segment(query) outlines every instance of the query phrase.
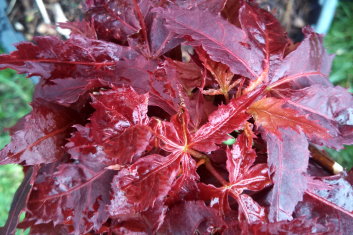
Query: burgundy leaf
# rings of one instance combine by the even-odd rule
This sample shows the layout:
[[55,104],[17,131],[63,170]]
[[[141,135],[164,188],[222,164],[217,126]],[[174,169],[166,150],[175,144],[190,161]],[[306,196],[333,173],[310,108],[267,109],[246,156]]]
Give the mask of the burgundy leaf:
[[181,84],[188,95],[191,96],[192,94],[193,89],[197,88],[201,88],[204,84],[204,76],[201,69],[197,64],[192,61],[191,61],[187,63],[185,62],[175,61],[168,59],[167,67],[171,69],[173,69],[176,74],[174,75],[179,83]]
[[153,119],[150,124],[153,130],[155,135],[162,142],[158,145],[166,151],[171,152],[186,152],[189,147],[191,143],[192,139],[191,135],[188,130],[189,116],[186,109],[181,108],[180,112],[172,116],[170,122],[162,121],[158,119]]
[[196,232],[203,234],[215,233],[223,230],[224,223],[218,215],[216,210],[206,206],[203,201],[186,201],[174,207],[168,212],[164,223],[160,229],[156,234],[193,234]]
[[329,234],[333,232],[332,228],[317,223],[317,219],[313,218],[312,219],[308,219],[304,217],[300,217],[289,221],[284,221],[272,223],[260,224],[261,223],[251,225],[247,232],[251,234],[260,234],[264,235],[279,234],[318,234]]
[[[114,162],[118,164],[122,164],[131,163],[133,158],[141,156],[142,154],[150,143],[152,136],[152,134],[149,128],[143,125],[136,125],[125,130],[121,135],[111,138],[106,142],[103,145],[104,150],[107,154],[109,159],[110,157]],[[124,148],[121,147],[124,146]]]
[[221,13],[222,16],[229,22],[235,25],[240,28],[239,15],[239,11],[244,2],[243,0],[228,0],[225,5]]
[[235,182],[244,175],[248,173],[248,171],[254,163],[256,158],[256,153],[254,149],[252,149],[252,136],[248,137],[246,132],[237,137],[236,143],[231,150],[227,149],[227,169],[229,173],[229,182]]
[[193,127],[190,127],[190,132],[195,133],[200,126],[206,123],[207,123],[209,115],[214,112],[217,108],[212,102],[212,99],[205,98],[203,94],[202,94],[200,90],[198,90],[192,95],[194,96],[187,98],[189,99],[185,99],[185,105],[189,113],[190,117],[190,125]]
[[309,157],[308,143],[305,136],[302,132],[298,133],[289,129],[280,129],[281,138],[279,138],[274,134],[266,132],[263,136],[267,143],[268,161],[269,166],[273,173],[273,181],[274,185],[268,198],[270,204],[269,213],[269,218],[270,222],[276,222],[284,220],[292,220],[292,214],[298,202],[302,200],[303,195],[307,187],[307,178],[304,176],[307,170]]
[[163,202],[157,201],[153,207],[143,212],[127,216],[119,217],[119,219],[112,221],[112,227],[111,231],[117,234],[155,234],[162,224],[164,220],[167,211],[167,207],[163,206]]
[[226,101],[230,100],[229,99],[229,91],[236,86],[238,81],[236,81],[232,82],[234,75],[229,69],[228,66],[221,63],[212,61],[204,51],[200,49],[197,50],[198,55],[204,66],[212,75],[213,77],[216,81],[219,87],[216,91],[216,89],[212,89],[204,90],[203,92],[204,94],[215,95],[220,94],[225,96]]
[[[69,142],[65,146],[68,153],[72,156],[70,157],[79,161],[83,160],[86,164],[93,168],[97,167],[97,161],[102,163],[106,163],[106,162],[110,163],[110,161],[107,161],[106,154],[103,150],[101,146],[97,145],[91,133],[91,129],[89,127],[85,127],[80,125],[75,125],[76,130],[69,139]],[[98,168],[102,168],[99,165]],[[90,162],[93,164],[88,163]]]
[[[72,157],[76,159],[85,158],[93,159],[99,157],[99,161],[108,165],[131,163],[134,157],[139,157],[145,151],[151,140],[152,135],[149,128],[145,125],[148,123],[147,111],[148,95],[139,95],[130,87],[113,87],[111,90],[103,91],[92,96],[93,99],[92,106],[96,109],[90,118],[91,123],[87,124],[86,127],[76,126],[77,132],[73,134],[67,146]],[[125,146],[123,149],[121,146]]]
[[[272,14],[258,7],[255,7],[249,4],[244,1],[239,11],[239,18],[242,29],[246,32],[248,38],[251,43],[250,47],[254,47],[259,50],[252,50],[252,56],[256,53],[255,57],[262,60],[262,73],[257,79],[248,89],[252,90],[255,86],[264,81],[267,83],[269,78],[275,76],[277,67],[280,66],[284,56],[285,50],[289,42],[285,33],[280,24]],[[261,21],[261,24],[257,23]]]
[[159,155],[150,155],[140,159],[131,166],[120,171],[118,175],[114,177],[112,185],[113,191],[113,198],[109,207],[110,214],[115,216],[120,215],[129,215],[145,211],[152,207],[156,201],[163,200],[168,193],[179,169],[180,153],[172,154],[166,157]]
[[231,212],[231,208],[228,200],[229,196],[230,190],[223,190],[223,188],[219,188],[214,186],[215,185],[209,184],[200,183],[199,182],[198,187],[200,191],[200,199],[204,200],[205,201],[209,201],[209,205],[213,208],[218,209],[219,214],[224,217],[228,216]]
[[236,142],[232,149],[227,151],[227,169],[229,173],[230,188],[238,193],[242,193],[244,189],[255,191],[260,191],[265,187],[271,184],[271,182],[266,164],[257,164],[253,166],[256,158],[256,153],[254,149],[252,149],[252,136],[249,136],[250,133],[245,132],[238,137]]
[[353,143],[353,137],[350,132],[353,128],[353,114],[352,110],[353,100],[352,95],[343,88],[316,84],[311,86],[297,90],[280,90],[282,89],[275,90],[275,95],[279,95],[281,97],[285,97],[289,100],[288,102],[292,108],[297,110],[304,115],[306,115],[310,120],[314,121],[324,128],[328,129],[333,138],[327,140],[320,138],[316,138],[312,140],[315,143],[338,149],[342,148],[343,143],[347,145]]
[[[166,19],[168,28],[172,31],[180,35],[186,35],[191,36],[193,40],[202,45],[203,47],[214,61],[221,62],[229,66],[233,73],[238,74],[254,79],[261,75],[262,70],[261,65],[261,60],[253,60],[250,55],[259,49],[249,47],[245,42],[245,33],[240,29],[229,23],[221,18],[206,11],[177,9],[164,10],[159,12],[160,16]],[[217,24],[217,28],[213,26]]]
[[92,127],[94,130],[99,130],[108,136],[115,134],[120,133],[129,126],[139,124],[143,125],[148,123],[148,119],[147,114],[148,94],[142,95],[137,94],[131,87],[113,87],[113,89],[101,92],[92,96],[93,100],[92,105],[96,110],[90,118]]
[[198,187],[196,182],[200,179],[196,171],[196,164],[195,160],[185,153],[181,158],[181,165],[182,175],[179,175],[177,179],[173,183],[167,199],[166,204],[173,204],[177,202],[183,201],[187,199],[196,199],[199,191]]
[[83,162],[78,163],[73,163],[49,165],[43,166],[35,182],[27,207],[26,217],[23,223],[27,224],[33,221],[37,224],[44,224],[52,222],[54,224],[67,224],[73,226],[73,234],[79,234],[86,233],[93,229],[97,231],[108,218],[106,207],[109,203],[110,197],[110,183],[114,175],[113,171],[103,169],[101,164],[96,162],[95,168],[90,168],[90,165]]
[[226,2],[225,0],[201,0],[197,1],[191,0],[173,0],[173,3],[177,4],[180,7],[186,9],[198,9],[204,11],[208,11],[214,14],[219,14],[224,7],[224,6]]
[[249,108],[247,112],[251,114],[255,119],[257,126],[264,128],[268,132],[272,133],[280,138],[281,136],[280,128],[290,128],[298,132],[301,130],[308,136],[312,138],[318,136],[322,139],[326,139],[330,137],[328,130],[303,116],[302,116],[295,110],[284,107],[286,103],[283,99],[268,98],[264,98],[252,104]]
[[[8,55],[0,55],[0,69],[11,68],[20,73],[41,78],[34,92],[33,111],[11,128],[12,142],[0,151],[0,164],[15,163],[25,166],[28,173],[14,200],[7,224],[0,231],[5,234],[13,234],[16,228],[29,229],[31,234],[301,234],[353,234],[353,203],[352,172],[330,176],[331,166],[320,159],[316,145],[339,149],[353,142],[353,97],[345,89],[331,85],[327,78],[333,57],[325,51],[321,35],[315,33],[309,28],[304,28],[305,40],[295,45],[290,41],[280,24],[271,13],[259,8],[252,0],[85,0],[85,17],[82,21],[58,25],[71,30],[70,38],[64,40],[54,37],[37,37],[33,41],[17,44],[17,50]],[[17,225],[20,213],[26,211],[25,220]]]
[[[57,225],[56,226],[52,223],[44,224],[35,224],[31,223],[34,225],[31,225],[30,234],[37,235],[42,235],[44,234],[49,235],[53,235],[68,234],[73,231],[71,226]],[[25,228],[22,224],[20,228]]]
[[226,105],[222,105],[214,112],[209,116],[209,122],[200,127],[200,128],[195,134],[193,141],[193,148],[194,148],[200,151],[205,151],[205,152],[214,150],[218,147],[215,144],[221,143],[229,137],[226,135],[233,131],[241,128],[244,124],[250,117],[245,111],[248,107],[250,105],[254,102],[257,97],[261,94],[262,90],[261,89],[251,94],[242,95],[244,96],[238,98],[234,98]]
[[260,8],[247,3],[244,1],[240,9],[239,16],[241,27],[245,31],[251,42],[253,44],[260,49],[261,53],[256,57],[263,58],[264,67],[266,72],[270,67],[272,69],[278,66],[278,63],[282,62],[282,61],[286,47],[289,43],[289,40],[281,25],[272,14],[267,11]]
[[305,28],[303,31],[306,37],[299,45],[296,49],[286,56],[281,65],[276,71],[271,80],[272,84],[271,87],[275,87],[290,82],[292,87],[304,88],[313,84],[319,84],[326,85],[330,84],[327,78],[330,71],[331,65],[333,59],[333,55],[328,55],[323,46],[323,42],[322,35],[316,34],[309,28]]
[[154,134],[163,142],[159,144],[161,148],[165,150],[165,151],[172,152],[177,150],[182,151],[185,145],[185,141],[181,132],[179,134],[176,128],[172,123],[168,122],[164,122],[157,119],[153,119],[151,122],[152,127],[154,130]]
[[156,58],[177,46],[182,40],[174,37],[174,34],[167,29],[163,23],[163,20],[150,11],[159,3],[153,3],[153,1],[143,1],[139,0],[117,1],[107,0],[109,1],[97,1],[93,4],[90,4],[90,8],[86,15],[93,22],[99,38],[110,41],[116,40],[123,43],[128,42],[129,46],[149,58]]
[[0,164],[19,163],[26,165],[33,165],[54,162],[61,159],[64,144],[72,125],[76,122],[75,117],[77,114],[71,110],[57,105],[38,100],[36,100],[32,105],[33,111],[29,114],[21,119],[15,126],[10,129],[11,138],[11,142],[0,151]]
[[199,185],[203,199],[209,199],[212,206],[217,205],[221,215],[225,216],[229,214],[230,208],[228,201],[229,196],[233,197],[237,202],[239,206],[239,221],[250,224],[259,221],[266,222],[265,209],[262,207],[248,195],[242,192],[245,190],[259,191],[271,184],[271,182],[266,164],[258,164],[253,166],[256,157],[256,153],[252,148],[252,136],[248,136],[243,133],[238,138],[232,150],[227,149],[227,169],[229,173],[229,185],[226,185],[221,188],[217,188],[212,185],[207,185],[201,184]]
[[99,38],[104,40],[111,41],[115,40],[122,41],[127,41],[127,36],[137,33],[141,29],[141,25],[138,18],[137,13],[135,10],[134,1],[137,5],[137,1],[130,0],[126,1],[118,0],[119,1],[107,0],[100,0],[96,1],[91,1],[88,5],[89,9],[85,17],[94,22],[94,26],[96,31]]
[[241,220],[243,219],[239,219],[239,221],[244,223],[251,224],[257,222],[266,222],[266,219],[265,208],[261,206],[247,194],[242,194],[237,197],[237,201],[239,205],[239,209],[241,212],[241,217],[244,217],[244,221]]
[[[306,220],[315,219],[317,224],[325,227],[331,233],[346,234],[350,234],[353,232],[351,224],[352,224],[353,218],[351,199],[352,195],[352,186],[345,188],[348,183],[343,179],[338,176],[332,182],[336,187],[331,190],[321,190],[318,192],[310,192],[305,195],[303,201],[298,204],[295,211],[295,215],[298,216],[305,217]],[[344,208],[339,207],[343,206]]]
[[[153,76],[150,77],[148,84],[149,93],[151,97],[151,105],[159,106],[161,108],[170,115],[174,114],[178,111],[179,105],[181,101],[180,99],[181,93],[181,86],[179,82],[177,82],[175,73],[173,72],[162,67],[155,70]],[[171,72],[172,72],[172,76],[170,76]]]
[[[316,189],[312,187],[307,189],[307,194],[313,198],[320,201],[328,206],[332,206],[334,209],[340,208],[342,209],[342,211],[352,217],[351,219],[353,220],[353,185],[340,175],[335,175],[335,176],[322,180],[331,188],[321,189]],[[338,206],[337,208],[334,206]]]
[[66,78],[74,78],[87,77],[104,68],[115,65],[121,58],[129,58],[133,53],[130,48],[116,45],[112,43],[89,39],[79,36],[75,36],[68,40],[63,41],[55,37],[38,37],[34,39],[34,43],[28,42],[24,42],[17,45],[17,50],[8,55],[0,55],[0,62],[1,64],[0,69],[11,68],[21,73],[25,73],[29,76],[39,76],[43,78],[51,80],[57,78],[61,79]]
[[[34,99],[43,99],[47,101],[57,103],[64,106],[70,107],[74,104],[80,108],[87,102],[88,97],[88,93],[92,91],[98,87],[104,87],[103,83],[97,79],[75,78],[69,77],[62,79],[56,79],[49,83],[44,80],[39,81],[39,83],[36,87],[34,95]],[[83,99],[82,103],[80,99]]]
[[183,40],[179,38],[175,37],[174,33],[170,32],[166,27],[163,20],[159,17],[158,17],[153,14],[150,15],[153,19],[150,26],[149,33],[149,37],[151,45],[151,57],[156,58],[164,54],[172,49],[181,43]]

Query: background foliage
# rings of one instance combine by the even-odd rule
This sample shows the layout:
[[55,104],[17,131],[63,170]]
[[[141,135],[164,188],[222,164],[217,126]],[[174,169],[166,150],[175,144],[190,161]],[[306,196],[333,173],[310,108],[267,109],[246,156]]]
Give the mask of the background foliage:
[[[353,27],[351,27],[353,20],[353,2],[342,2],[338,7],[334,21],[330,31],[325,39],[325,44],[330,53],[335,53],[336,55],[331,75],[331,79],[335,84],[343,86],[353,92]],[[31,81],[9,70],[4,70],[0,72],[0,149],[7,144],[10,140],[5,128],[9,127],[15,124],[18,119],[30,111],[30,106],[27,104],[30,102],[34,87]],[[0,227],[5,223],[13,195],[20,183],[23,177],[21,166],[7,165],[0,167]],[[328,150],[333,157],[345,167],[349,169],[353,166],[353,146],[350,146],[340,152],[336,152],[332,150]]]

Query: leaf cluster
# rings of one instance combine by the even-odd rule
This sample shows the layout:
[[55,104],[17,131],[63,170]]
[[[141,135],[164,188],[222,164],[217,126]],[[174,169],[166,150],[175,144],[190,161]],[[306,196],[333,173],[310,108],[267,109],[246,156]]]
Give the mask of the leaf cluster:
[[[18,163],[25,167],[25,179],[16,193],[8,221],[2,229],[2,234],[12,234],[16,228],[30,228],[32,234],[279,234],[343,233],[352,235],[353,205],[352,171],[332,176],[313,160],[323,146],[338,149],[353,143],[353,98],[345,89],[333,86],[327,79],[333,57],[327,54],[322,44],[322,36],[315,33],[309,28],[304,28],[305,40],[298,44],[293,44],[274,17],[250,2],[233,0],[166,1],[158,0],[86,0],[85,20],[60,25],[71,30],[71,37],[65,41],[55,37],[36,37],[33,42],[18,43],[16,52],[0,56],[0,69],[11,68],[28,76],[38,75],[41,79],[35,90],[31,112],[11,128],[11,142],[0,153],[0,164]],[[26,211],[25,220],[18,224],[18,218],[22,211]]]

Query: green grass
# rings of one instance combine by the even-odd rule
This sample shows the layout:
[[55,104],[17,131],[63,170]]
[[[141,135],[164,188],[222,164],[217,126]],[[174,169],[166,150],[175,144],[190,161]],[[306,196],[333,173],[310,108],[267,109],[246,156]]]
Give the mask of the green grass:
[[13,71],[7,69],[0,72],[0,149],[10,141],[9,137],[5,129],[14,125],[18,119],[22,117],[30,111],[29,103],[31,99],[33,91],[33,85],[31,80],[27,79],[20,75],[18,75]]
[[[0,72],[0,150],[11,140],[6,130],[6,128],[13,126],[17,120],[29,112],[31,108],[28,104],[31,100],[34,86],[30,80],[18,75],[13,71],[7,69]],[[8,165],[0,166],[0,226],[5,224],[13,196],[16,190],[23,178],[22,166],[12,165]],[[20,230],[17,234],[23,234]]]
[[11,164],[7,165],[1,166],[0,171],[0,196],[0,226],[4,225],[6,221],[8,213],[12,200],[12,198],[17,188],[22,180],[23,176],[22,168],[19,166]]
[[[333,23],[329,32],[325,38],[325,46],[330,53],[336,54],[335,60],[334,60],[331,74],[330,79],[335,85],[339,85],[347,88],[351,92],[353,92],[353,29],[352,25],[353,21],[353,2],[341,2],[338,7],[335,16]],[[349,146],[343,150],[339,152],[332,150],[328,150],[332,157],[341,164],[348,169],[353,168],[353,146]]]
[[342,2],[338,7],[331,29],[326,36],[325,41],[325,45],[330,53],[336,54],[330,78],[333,83],[340,86],[347,87],[353,93],[353,29],[352,25],[353,21],[353,2]]

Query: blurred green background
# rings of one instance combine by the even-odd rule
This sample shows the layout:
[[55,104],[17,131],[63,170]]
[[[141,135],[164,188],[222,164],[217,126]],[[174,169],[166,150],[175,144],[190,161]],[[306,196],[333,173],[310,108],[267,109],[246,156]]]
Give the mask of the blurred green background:
[[[336,55],[331,75],[331,79],[334,84],[343,86],[353,92],[353,2],[341,2],[336,12],[335,18],[330,30],[325,39],[325,45],[328,49],[330,53],[335,53]],[[9,70],[0,71],[0,149],[4,147],[10,140],[5,128],[9,127],[15,124],[18,119],[30,111],[29,103],[31,99],[34,87],[30,80]],[[23,177],[23,175],[21,167],[13,165],[0,166],[0,227],[5,223],[12,198]],[[326,150],[331,154],[333,158],[349,170],[353,165],[353,146],[350,146],[339,152],[331,150]]]

